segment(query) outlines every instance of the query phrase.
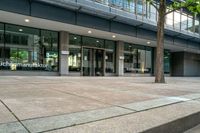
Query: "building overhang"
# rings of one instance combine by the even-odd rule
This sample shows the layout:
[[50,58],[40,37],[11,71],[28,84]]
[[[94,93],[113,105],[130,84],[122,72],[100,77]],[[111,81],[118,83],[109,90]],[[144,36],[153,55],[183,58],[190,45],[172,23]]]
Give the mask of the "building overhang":
[[[19,25],[37,28],[44,29],[52,30],[57,31],[68,31],[69,33],[81,35],[85,36],[89,36],[99,38],[117,41],[122,41],[126,42],[131,43],[148,46],[155,47],[156,47],[156,41],[149,40],[131,36],[114,33],[115,32],[104,31],[96,29],[79,26],[71,24],[64,23],[56,21],[49,20],[35,17],[32,17],[27,15],[23,15],[15,13],[8,12],[0,10],[0,21],[6,23]],[[182,46],[176,45],[169,43],[165,43],[165,48],[175,52],[176,51],[185,51],[195,53],[200,53],[200,50],[189,48],[184,47]],[[25,19],[29,19],[30,21],[29,23],[25,22]],[[92,34],[88,34],[89,29],[90,30],[92,31]],[[115,37],[117,38],[113,38],[113,35],[117,36]],[[150,42],[150,44],[148,43],[146,42]]]

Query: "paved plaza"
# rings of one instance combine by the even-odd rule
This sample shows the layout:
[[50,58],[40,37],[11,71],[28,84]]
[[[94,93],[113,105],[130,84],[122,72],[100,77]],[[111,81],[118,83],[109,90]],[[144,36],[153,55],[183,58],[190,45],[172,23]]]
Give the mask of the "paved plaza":
[[19,133],[25,133],[29,132],[34,133],[42,132],[59,133],[120,133],[127,133],[142,132],[166,123],[200,112],[200,78],[179,77],[170,77],[166,78],[167,84],[157,84],[153,83],[154,79],[153,77],[60,77],[14,76],[0,76],[0,133],[10,133],[14,132]]

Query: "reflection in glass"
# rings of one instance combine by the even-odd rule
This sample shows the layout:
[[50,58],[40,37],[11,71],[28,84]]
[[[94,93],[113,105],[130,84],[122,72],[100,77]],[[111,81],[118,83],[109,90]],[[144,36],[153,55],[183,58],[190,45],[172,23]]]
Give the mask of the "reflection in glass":
[[181,15],[179,11],[175,11],[174,14],[174,28],[178,30],[180,30],[181,19]]
[[193,32],[193,17],[189,15],[188,16],[188,31]]
[[3,67],[1,67],[1,69],[14,70],[31,70],[50,71],[57,71],[58,69],[58,36],[57,32],[49,31],[45,30],[41,30],[33,28],[26,27],[13,25],[9,24],[5,24],[5,47],[1,48],[0,50],[4,50],[0,54],[5,53],[3,59]]
[[[166,24],[172,27],[173,27],[173,19],[174,15],[172,11],[171,13],[167,14],[166,17]],[[169,11],[168,9],[167,11]]]
[[199,19],[197,17],[195,20],[195,33],[199,33]]
[[83,45],[82,43],[83,46],[95,47],[100,48],[104,48],[104,41],[105,40],[96,38],[88,37],[82,37],[82,41]]
[[105,42],[106,56],[105,54],[106,66],[106,72],[109,73],[114,73],[115,71],[115,42],[113,41],[106,40]]
[[124,72],[127,73],[151,73],[152,71],[152,48],[148,47],[143,47],[136,45],[129,44],[125,44],[124,47]]
[[188,26],[187,28],[188,19],[187,14],[182,13],[181,20],[181,30],[187,30]]
[[164,73],[169,74],[170,72],[170,57],[171,55],[169,51],[165,50],[164,53]]
[[68,61],[69,71],[78,72],[82,71],[81,70],[81,53],[79,52],[81,52],[80,48],[70,48],[69,50],[70,52],[68,57]]

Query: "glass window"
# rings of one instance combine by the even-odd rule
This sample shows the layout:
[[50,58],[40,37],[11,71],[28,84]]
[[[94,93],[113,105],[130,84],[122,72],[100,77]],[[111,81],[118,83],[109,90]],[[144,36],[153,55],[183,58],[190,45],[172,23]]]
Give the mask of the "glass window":
[[193,32],[193,17],[189,15],[188,16],[188,31]]
[[70,34],[69,37],[69,43],[70,45],[74,45],[81,46],[81,36]]
[[4,61],[3,60],[4,54],[4,24],[0,23],[0,62]]
[[174,28],[178,30],[180,30],[181,19],[181,15],[179,11],[175,11],[174,14]]
[[149,12],[149,16],[150,20],[155,21],[157,21],[157,11],[155,7],[150,4],[149,7],[150,5],[149,9],[150,11]]
[[3,44],[4,40],[4,26],[1,22],[0,24],[0,46]]
[[124,55],[124,72],[127,73],[137,73],[138,71],[138,50],[136,45],[129,44],[125,44],[124,47],[125,52]]
[[[37,40],[39,37],[39,30],[37,29],[31,28],[20,26],[6,24],[5,31],[6,29],[6,37],[5,42],[6,40],[6,45],[27,45],[31,43],[36,43],[40,42]],[[34,41],[38,41],[39,42],[34,42]],[[25,43],[26,42],[28,43]]]
[[93,38],[89,37],[82,37],[83,46],[95,47],[100,48],[104,48],[104,40],[102,39]]
[[[34,58],[34,61],[39,63],[39,62],[48,66],[48,71],[57,71],[58,69],[58,33],[56,32],[45,30],[41,30],[41,44],[38,48],[36,45],[34,52],[34,54],[38,57],[43,58],[41,59]],[[42,61],[39,61],[40,60]]]
[[126,0],[125,2],[124,0],[124,10],[128,11],[129,12],[135,13],[135,0],[129,0],[131,1]]
[[145,66],[145,73],[151,73],[152,71],[152,48],[150,48],[146,47],[146,53]]
[[[166,15],[166,24],[169,26],[173,27],[173,12]],[[168,11],[169,11],[169,10],[168,9]]]
[[148,70],[145,69],[145,59],[146,55],[145,54],[145,50],[143,49],[138,49],[138,63],[139,73],[144,73]]
[[124,72],[127,73],[151,73],[152,71],[152,48],[143,46],[129,44],[125,44],[124,47]]
[[79,48],[69,48],[69,52],[68,61],[69,71],[74,72],[80,72],[81,70],[81,49]]
[[136,11],[137,9],[137,14],[139,15],[143,15],[143,0],[137,0]]
[[187,14],[183,13],[182,12],[181,21],[181,30],[187,30],[187,26],[188,20]]
[[106,55],[105,60],[106,58],[106,73],[114,73],[115,71],[115,42],[113,41],[106,40],[105,43]]
[[109,4],[116,7],[121,8],[123,7],[123,0],[109,0]]
[[171,55],[169,51],[165,50],[164,53],[164,73],[169,74],[170,72],[170,55]]
[[6,24],[5,35],[6,35],[4,53],[5,51],[4,60],[5,60],[3,69],[14,70],[30,70],[49,71],[57,71],[58,69],[58,33],[53,31],[41,30],[33,28],[26,27],[13,25],[9,24]]
[[195,21],[195,33],[198,33],[199,35],[199,18],[196,18]]

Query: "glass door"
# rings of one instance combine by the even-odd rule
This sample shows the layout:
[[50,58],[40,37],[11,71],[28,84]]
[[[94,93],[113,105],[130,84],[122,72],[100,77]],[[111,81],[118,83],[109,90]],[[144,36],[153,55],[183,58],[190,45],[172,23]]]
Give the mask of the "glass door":
[[84,47],[82,50],[83,57],[82,60],[82,70],[83,76],[104,76],[104,50],[101,49],[87,48]]

